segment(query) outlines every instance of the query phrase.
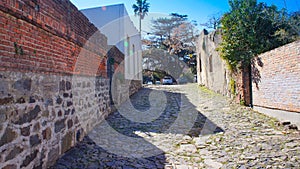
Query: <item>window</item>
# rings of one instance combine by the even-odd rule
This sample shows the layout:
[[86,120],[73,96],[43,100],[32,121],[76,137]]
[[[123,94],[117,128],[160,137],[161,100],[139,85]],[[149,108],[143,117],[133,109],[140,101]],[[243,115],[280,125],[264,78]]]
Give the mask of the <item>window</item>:
[[201,53],[199,53],[199,64],[200,72],[202,72],[202,64],[201,57]]
[[210,55],[209,58],[209,71],[212,72],[213,72],[213,68],[212,59],[212,55]]
[[131,57],[133,60],[133,71],[134,77],[136,74],[136,70],[137,70],[136,66],[137,66],[135,54],[135,46],[133,43],[132,48],[132,57]]

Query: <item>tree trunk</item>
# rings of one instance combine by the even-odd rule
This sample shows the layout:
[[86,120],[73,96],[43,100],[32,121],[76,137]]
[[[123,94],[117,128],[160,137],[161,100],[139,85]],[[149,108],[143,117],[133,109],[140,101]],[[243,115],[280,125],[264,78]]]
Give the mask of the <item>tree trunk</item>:
[[141,24],[142,18],[142,16],[140,14],[139,21],[139,32],[141,37],[141,26],[142,22]]

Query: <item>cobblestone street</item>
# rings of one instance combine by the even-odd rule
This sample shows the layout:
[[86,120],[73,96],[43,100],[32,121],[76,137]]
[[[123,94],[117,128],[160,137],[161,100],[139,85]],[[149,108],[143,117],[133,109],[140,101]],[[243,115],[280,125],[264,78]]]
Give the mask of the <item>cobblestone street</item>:
[[118,168],[122,169],[137,168],[147,168],[151,169],[158,168],[176,169],[219,168],[300,168],[300,135],[299,131],[286,128],[274,119],[254,111],[252,109],[234,104],[227,98],[212,92],[195,84],[185,85],[168,85],[147,86],[131,97],[129,101],[123,104],[102,123],[86,136],[82,142],[78,144],[59,159],[53,168],[85,168],[89,169],[104,168]]

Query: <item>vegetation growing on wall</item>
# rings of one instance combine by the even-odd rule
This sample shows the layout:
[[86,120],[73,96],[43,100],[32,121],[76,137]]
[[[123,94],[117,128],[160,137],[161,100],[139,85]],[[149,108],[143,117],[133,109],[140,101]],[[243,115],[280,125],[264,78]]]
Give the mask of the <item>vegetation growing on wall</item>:
[[236,84],[235,80],[231,78],[230,81],[230,90],[232,95],[236,95]]
[[259,54],[291,42],[296,40],[299,36],[299,32],[296,28],[300,21],[296,19],[300,15],[296,13],[290,17],[289,17],[285,10],[278,10],[276,6],[268,6],[264,3],[260,3],[258,4],[256,0],[229,0],[230,9],[229,13],[225,13],[221,20],[222,38],[222,42],[218,49],[220,52],[222,58],[226,60],[230,69],[235,72],[241,68],[241,66],[249,66],[252,59]]

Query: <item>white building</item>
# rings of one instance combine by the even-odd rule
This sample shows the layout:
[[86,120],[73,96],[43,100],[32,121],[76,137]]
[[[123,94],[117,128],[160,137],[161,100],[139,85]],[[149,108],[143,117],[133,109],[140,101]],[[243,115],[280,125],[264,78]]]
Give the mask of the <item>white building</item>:
[[125,58],[125,78],[131,80],[142,80],[142,55],[141,38],[139,32],[134,25],[129,16],[125,8],[124,4],[115,4],[117,5],[106,6],[86,9],[80,10],[101,32],[107,36],[108,40],[108,45],[114,45],[124,54]]

